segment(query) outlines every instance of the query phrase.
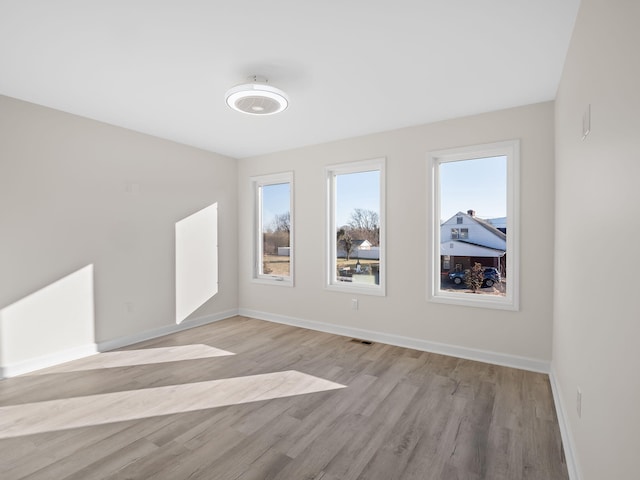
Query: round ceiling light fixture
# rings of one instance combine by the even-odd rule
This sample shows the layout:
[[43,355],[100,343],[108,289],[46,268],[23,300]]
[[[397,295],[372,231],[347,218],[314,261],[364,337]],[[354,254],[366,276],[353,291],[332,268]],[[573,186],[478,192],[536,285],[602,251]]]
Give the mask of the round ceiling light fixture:
[[267,79],[259,76],[249,76],[250,83],[238,85],[228,90],[225,95],[227,105],[231,108],[242,113],[253,115],[272,115],[283,111],[289,106],[289,100],[287,95],[281,90],[268,84]]

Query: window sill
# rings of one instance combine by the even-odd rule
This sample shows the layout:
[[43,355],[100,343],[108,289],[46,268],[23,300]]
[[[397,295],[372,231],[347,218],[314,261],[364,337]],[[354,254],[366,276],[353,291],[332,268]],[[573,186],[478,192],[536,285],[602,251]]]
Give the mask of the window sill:
[[265,277],[253,278],[251,281],[252,283],[266,285],[271,285],[285,287],[293,287],[294,285],[293,279],[289,278],[274,276],[273,277],[269,276],[263,276]]
[[519,306],[515,299],[508,297],[499,297],[487,295],[468,293],[461,293],[455,294],[439,291],[429,297],[430,302],[461,306],[485,308],[502,310],[519,311]]

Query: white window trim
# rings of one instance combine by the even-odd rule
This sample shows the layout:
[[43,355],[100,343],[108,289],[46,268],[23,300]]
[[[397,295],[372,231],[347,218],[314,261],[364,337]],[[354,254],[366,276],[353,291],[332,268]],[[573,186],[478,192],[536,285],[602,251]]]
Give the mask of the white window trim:
[[[429,152],[429,170],[431,177],[431,198],[427,199],[432,203],[431,226],[430,264],[428,270],[431,274],[428,283],[428,299],[433,302],[476,307],[519,311],[520,219],[520,140],[512,140],[501,142]],[[440,164],[449,162],[494,157],[497,156],[507,156],[507,250],[508,256],[506,276],[508,283],[507,293],[505,297],[485,295],[472,295],[468,293],[447,292],[440,289],[441,275],[439,262],[440,256],[440,189],[439,168]]]
[[[254,199],[253,238],[253,258],[252,283],[294,287],[294,253],[295,247],[294,232],[295,228],[294,211],[294,176],[293,172],[283,172],[281,173],[257,176],[250,178]],[[290,187],[290,203],[289,207],[290,215],[290,235],[289,239],[290,247],[290,257],[289,276],[264,274],[260,273],[261,252],[263,251],[263,237],[261,229],[262,225],[262,198],[260,194],[260,187],[284,183],[289,183]]]
[[[329,290],[354,294],[386,296],[386,238],[385,234],[386,228],[386,200],[385,175],[386,158],[380,158],[325,166],[326,196],[325,252],[325,288]],[[335,239],[335,211],[336,195],[334,177],[338,175],[364,172],[378,170],[380,174],[380,195],[379,218],[380,222],[379,245],[380,266],[379,285],[357,285],[335,281],[335,260],[337,256],[337,243]]]

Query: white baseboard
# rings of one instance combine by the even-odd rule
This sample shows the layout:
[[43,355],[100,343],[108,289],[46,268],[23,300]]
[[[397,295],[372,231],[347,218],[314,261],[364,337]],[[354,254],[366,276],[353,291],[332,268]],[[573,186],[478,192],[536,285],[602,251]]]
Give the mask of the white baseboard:
[[38,370],[56,365],[81,358],[98,353],[97,345],[93,343],[91,344],[83,345],[36,357],[0,367],[0,378],[8,378]]
[[238,315],[238,309],[233,309],[187,320],[179,324],[165,326],[155,329],[142,332],[127,336],[100,342],[97,345],[99,351],[104,352],[112,350],[159,337],[222,320]]
[[550,383],[557,414],[570,480],[582,480],[574,452],[574,445],[563,402],[552,365],[547,361],[433,342],[391,334],[269,313],[242,308],[229,310],[192,319],[179,324],[166,326],[128,336],[73,348],[8,365],[0,366],[0,379],[7,378],[45,368],[98,353],[107,351],[222,320],[238,315],[339,335],[353,337],[424,351],[536,372],[549,374]]
[[375,341],[392,345],[451,356],[530,371],[548,374],[550,370],[550,362],[541,360],[458,346],[445,344],[385,333],[304,319],[240,308],[237,314],[249,317],[279,323],[340,335]]
[[211,323],[238,315],[238,309],[233,309],[188,320],[180,324],[166,326],[128,336],[97,343],[72,348],[12,364],[0,366],[0,379],[13,377],[81,358],[101,352],[111,350],[180,331]]
[[553,365],[550,370],[549,377],[560,431],[570,480],[580,480],[582,477],[579,470],[575,452],[573,437],[568,421],[564,402],[557,383],[557,379]]

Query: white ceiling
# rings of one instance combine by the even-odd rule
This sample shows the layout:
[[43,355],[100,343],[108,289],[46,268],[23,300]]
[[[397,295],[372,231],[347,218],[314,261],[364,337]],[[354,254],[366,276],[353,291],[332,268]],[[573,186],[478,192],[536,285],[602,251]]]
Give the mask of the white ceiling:
[[[580,0],[249,0],[21,0],[0,0],[0,94],[6,95],[239,158],[488,111],[554,99]],[[290,108],[277,116],[253,117],[230,110],[224,102],[224,92],[254,74],[265,76],[290,96]]]

